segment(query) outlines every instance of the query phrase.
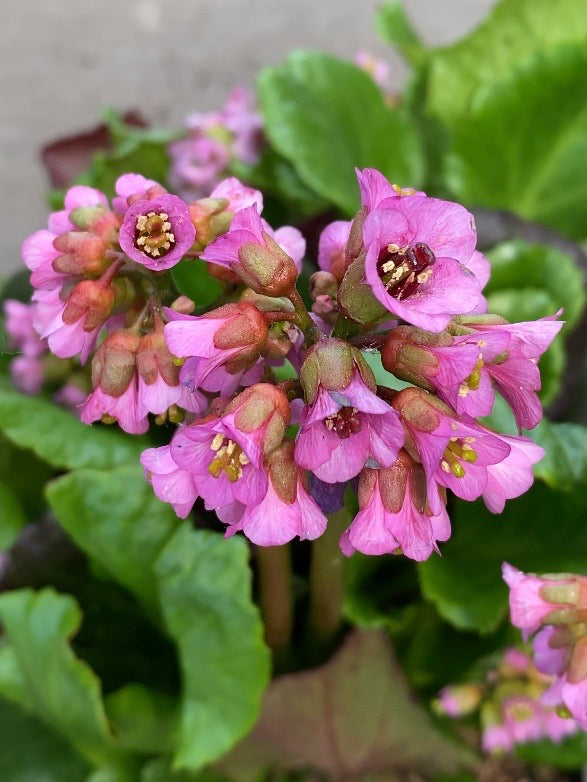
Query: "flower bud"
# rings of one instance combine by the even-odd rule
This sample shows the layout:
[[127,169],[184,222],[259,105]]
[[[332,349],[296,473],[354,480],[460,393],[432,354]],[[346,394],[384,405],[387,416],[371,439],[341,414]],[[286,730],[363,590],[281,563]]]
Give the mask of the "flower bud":
[[189,205],[189,210],[193,225],[196,229],[196,241],[194,247],[194,252],[200,252],[219,236],[228,231],[233,216],[232,212],[228,210],[229,202],[227,198],[203,198]]
[[338,288],[338,284],[336,278],[332,273],[324,271],[319,271],[311,274],[309,288],[311,298],[315,301],[320,296],[326,295],[332,298],[336,298]]
[[389,313],[379,302],[375,297],[370,286],[366,280],[364,262],[363,258],[358,258],[349,265],[338,290],[338,303],[345,315],[360,324],[368,324],[385,317],[389,317]]
[[406,388],[398,393],[393,400],[392,405],[400,414],[405,423],[417,431],[427,433],[435,431],[439,426],[443,415],[454,419],[454,414],[449,407],[435,397],[423,390],[415,388]]
[[184,295],[180,295],[171,305],[171,309],[181,314],[192,314],[195,310],[196,306],[194,301],[188,297]]
[[283,324],[278,322],[273,324],[269,327],[265,343],[262,349],[262,353],[264,357],[270,360],[279,360],[285,358],[291,349],[292,345],[287,329]]
[[258,383],[246,389],[228,404],[224,412],[225,417],[234,414],[234,426],[243,433],[253,435],[263,453],[268,454],[280,445],[291,417],[291,413],[289,403],[285,394],[275,386],[265,383]]
[[104,239],[86,231],[72,231],[56,237],[52,246],[61,254],[54,260],[52,265],[54,270],[62,274],[81,275],[99,275],[109,266],[110,262],[106,255],[108,244]]
[[360,351],[352,347],[348,343],[332,338],[318,343],[309,350],[300,372],[300,378],[305,394],[307,403],[312,405],[320,386],[329,391],[342,391],[348,387],[352,381],[355,370],[359,372],[363,381],[371,391],[375,391],[376,383],[373,373],[363,357]]
[[273,296],[287,295],[293,288],[298,275],[297,269],[292,258],[284,252],[277,242],[267,233],[263,232],[264,245],[254,242],[245,243],[239,248],[238,255],[240,263],[237,271],[242,281],[258,293]]
[[74,287],[67,300],[62,316],[64,323],[71,325],[84,317],[84,328],[88,332],[100,326],[111,315],[116,299],[116,293],[111,284],[104,285],[101,281],[83,280]]
[[136,368],[136,357],[140,346],[141,338],[137,335],[125,330],[118,330],[107,336],[96,352],[92,362],[92,382],[94,389],[100,387],[103,392],[113,397],[121,396],[134,379]]
[[434,384],[429,382],[438,375],[440,370],[440,363],[438,358],[430,348],[439,347],[449,347],[453,342],[453,338],[446,332],[435,334],[410,326],[400,326],[389,333],[381,351],[382,364],[387,371],[402,379],[424,388],[429,391],[434,391]]

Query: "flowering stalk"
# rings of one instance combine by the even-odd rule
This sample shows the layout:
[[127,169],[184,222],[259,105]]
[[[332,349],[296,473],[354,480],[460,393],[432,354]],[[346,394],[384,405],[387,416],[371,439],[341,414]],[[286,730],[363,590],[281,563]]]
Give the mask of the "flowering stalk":
[[260,605],[265,628],[265,640],[273,654],[274,667],[282,667],[287,662],[293,629],[294,609],[293,597],[291,552],[290,545],[268,547],[257,546],[255,551],[258,570]]

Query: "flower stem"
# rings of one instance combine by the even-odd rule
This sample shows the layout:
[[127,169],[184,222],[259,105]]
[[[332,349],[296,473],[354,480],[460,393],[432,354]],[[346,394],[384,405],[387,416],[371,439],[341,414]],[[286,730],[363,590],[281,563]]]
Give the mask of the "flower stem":
[[345,508],[330,515],[326,532],[312,543],[312,556],[310,568],[310,595],[309,632],[312,643],[316,647],[313,651],[318,655],[329,649],[336,640],[342,625],[343,602],[345,593],[345,558],[339,547],[340,536],[349,523],[349,510]]
[[289,545],[267,547],[256,547],[256,557],[257,561],[261,610],[265,627],[265,641],[272,651],[275,667],[281,667],[287,660],[293,627],[293,602],[292,579],[291,551]]
[[288,297],[294,307],[297,318],[297,324],[304,334],[306,339],[306,343],[310,345],[316,342],[320,337],[320,331],[311,318],[301,296],[296,288],[294,287]]

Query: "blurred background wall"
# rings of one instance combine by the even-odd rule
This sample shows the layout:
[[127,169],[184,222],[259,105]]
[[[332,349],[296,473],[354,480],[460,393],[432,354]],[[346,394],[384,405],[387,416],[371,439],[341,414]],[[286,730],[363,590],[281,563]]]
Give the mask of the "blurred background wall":
[[[2,177],[0,192],[0,230],[4,238],[0,260],[0,274],[20,268],[19,247],[26,235],[44,226],[47,210],[43,196],[48,183],[38,158],[39,147],[50,140],[96,125],[103,106],[139,110],[150,121],[165,125],[179,125],[190,110],[209,110],[220,106],[232,86],[241,84],[252,87],[256,73],[265,65],[279,63],[291,48],[317,48],[352,59],[358,49],[365,48],[392,63],[392,86],[400,88],[406,72],[400,59],[375,37],[373,19],[378,0],[18,0],[2,0],[2,22],[0,26],[0,92],[3,101],[0,116],[0,153]],[[436,45],[452,42],[479,23],[495,0],[404,0],[404,5],[426,42]]]

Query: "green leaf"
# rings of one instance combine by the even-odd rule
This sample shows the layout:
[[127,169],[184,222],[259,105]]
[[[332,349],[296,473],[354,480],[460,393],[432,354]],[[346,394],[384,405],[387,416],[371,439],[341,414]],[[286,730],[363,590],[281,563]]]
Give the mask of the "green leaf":
[[53,466],[68,469],[83,467],[108,468],[123,464],[136,463],[141,451],[148,446],[145,438],[127,436],[118,431],[99,427],[88,427],[68,412],[43,398],[22,395],[7,384],[0,384],[0,429],[6,437],[20,447],[29,448],[39,457]]
[[54,476],[55,471],[31,451],[18,448],[0,431],[0,479],[9,486],[11,491],[16,497],[29,521],[37,521],[45,508],[44,487],[47,481]]
[[406,113],[386,106],[383,95],[370,76],[354,65],[328,55],[297,50],[280,66],[265,69],[259,77],[258,86],[266,133],[276,150],[290,161],[305,184],[349,214],[356,212],[359,204],[358,191],[353,167],[374,166],[398,184],[416,186],[423,180],[423,157],[413,123]]
[[141,773],[140,782],[231,782],[227,778],[210,769],[205,769],[199,772],[176,771],[172,769],[171,765],[168,759],[164,757],[160,757],[151,761],[144,766]]
[[0,737],[0,779],[4,782],[83,782],[88,772],[88,767],[82,759],[58,734],[53,732],[32,716],[13,704],[0,699],[0,722],[2,726]]
[[141,466],[123,467],[111,472],[92,470],[73,471],[48,485],[47,494],[50,505],[60,524],[80,548],[103,567],[110,575],[134,594],[152,616],[159,612],[159,601],[154,572],[155,560],[179,523],[171,507],[159,501],[146,481]]
[[544,418],[537,427],[529,433],[533,440],[545,449],[545,456],[534,468],[534,474],[554,489],[570,489],[577,483],[587,484],[587,427],[572,423],[552,423]]
[[407,62],[416,67],[428,57],[428,51],[418,35],[410,21],[400,0],[388,0],[377,9],[375,21],[376,29],[381,39],[397,48]]
[[[13,658],[20,674],[19,688],[24,701],[20,703],[31,711],[44,722],[64,736],[89,761],[96,764],[108,763],[121,758],[108,724],[101,697],[100,682],[90,668],[73,654],[67,640],[78,631],[81,621],[81,612],[72,597],[58,594],[49,588],[36,592],[25,589],[0,594],[0,617]],[[15,697],[14,683],[1,680],[0,692],[7,697]],[[0,668],[4,674],[9,668],[3,664]]]
[[25,514],[19,501],[10,487],[4,481],[0,480],[0,550],[5,550],[11,545],[27,522]]
[[580,731],[576,734],[566,738],[559,744],[545,739],[516,746],[515,755],[526,762],[545,764],[564,769],[581,769],[587,761],[587,733]]
[[173,748],[174,736],[177,724],[178,705],[175,699],[139,684],[133,683],[125,686],[108,696],[105,700],[106,712],[119,742],[126,749],[147,754],[170,752]]
[[480,89],[508,76],[512,69],[539,51],[543,52],[562,43],[582,42],[587,35],[587,17],[584,0],[526,0],[502,0],[495,5],[486,21],[467,37],[455,44],[435,51],[431,58],[428,105],[432,113],[442,118],[446,124],[454,128],[468,112]]
[[185,259],[175,265],[171,271],[173,280],[179,292],[191,298],[198,307],[206,307],[212,304],[223,292],[223,285],[209,273],[206,262],[198,259],[189,260]]
[[495,629],[507,613],[507,589],[501,578],[501,563],[507,561],[524,571],[539,572],[587,572],[587,526],[584,521],[587,514],[587,493],[583,490],[570,493],[555,492],[541,484],[537,484],[525,496],[508,502],[503,513],[497,516],[488,512],[479,501],[473,504],[457,501],[452,514],[453,536],[442,548],[442,557],[434,556],[418,566],[422,590],[426,598],[434,602],[442,616],[458,628],[489,632]]
[[183,524],[161,553],[156,567],[163,613],[168,633],[177,643],[184,683],[180,717],[179,738],[174,760],[175,768],[196,770],[223,754],[251,728],[259,713],[261,697],[269,678],[269,654],[262,640],[263,627],[257,610],[251,600],[251,588],[247,544],[240,538],[224,540],[220,535],[204,531],[195,531]]
[[493,208],[506,208],[526,218],[548,225],[575,238],[585,237],[584,205],[587,198],[587,56],[586,48],[566,46],[537,54],[513,68],[502,80],[494,82],[475,95],[469,110],[460,119],[454,131],[454,143],[446,158],[446,175],[448,186],[457,198],[471,204]]
[[250,766],[251,757],[266,758],[265,765],[283,770],[305,768],[314,772],[313,777],[332,779],[403,779],[408,768],[415,773],[425,770],[427,778],[438,772],[453,772],[471,765],[472,754],[439,732],[423,707],[416,703],[406,684],[385,632],[356,630],[348,635],[344,643],[327,664],[315,669],[282,676],[273,681],[265,697],[262,715],[253,733],[219,764],[219,768],[230,776]]
[[501,315],[511,322],[535,319],[555,314],[561,306],[564,311],[562,316],[566,323],[561,337],[557,338],[540,361],[542,380],[541,400],[545,404],[557,394],[564,365],[563,337],[570,332],[580,317],[585,306],[585,294],[582,274],[570,257],[553,247],[530,244],[520,240],[500,243],[487,254],[493,271],[485,292],[488,300],[489,311]]

